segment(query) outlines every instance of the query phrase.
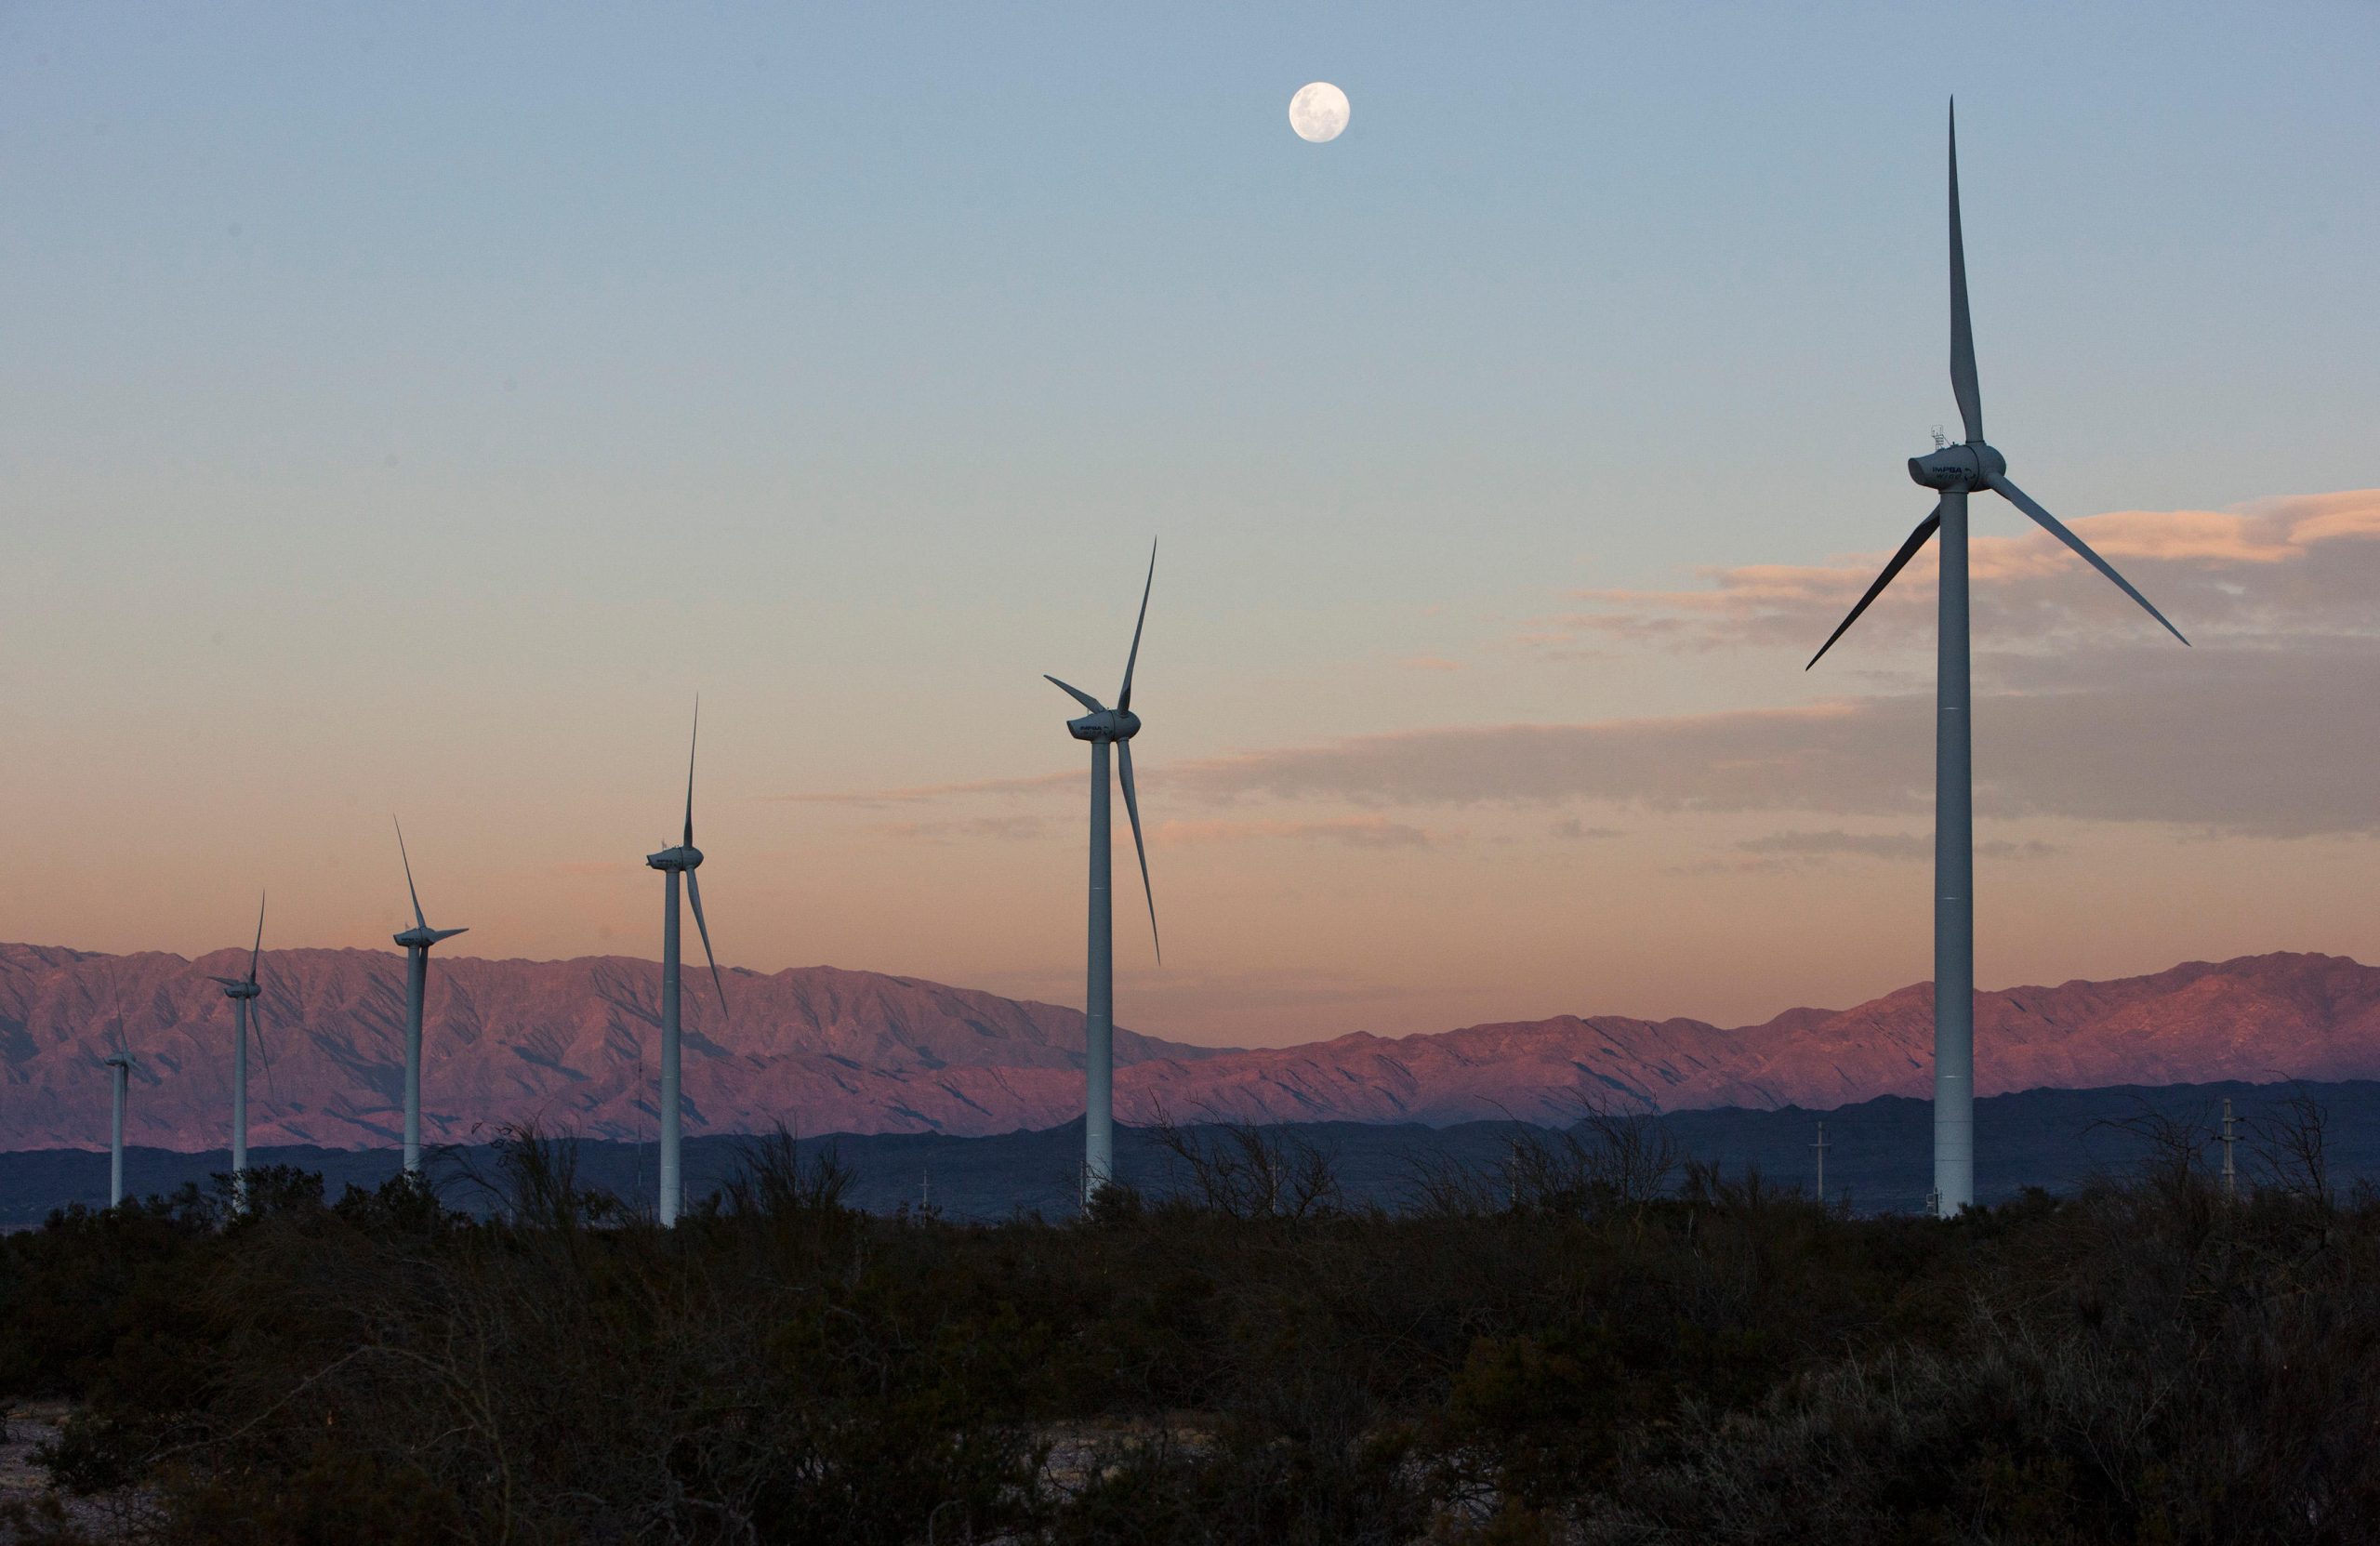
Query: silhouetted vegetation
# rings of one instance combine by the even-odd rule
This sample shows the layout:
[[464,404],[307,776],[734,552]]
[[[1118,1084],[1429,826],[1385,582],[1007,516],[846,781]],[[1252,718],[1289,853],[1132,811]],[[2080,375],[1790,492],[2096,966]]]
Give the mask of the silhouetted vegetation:
[[[2380,1202],[2329,1193],[2319,1109],[2260,1136],[2265,1160],[2235,1203],[2216,1186],[2202,1130],[2146,1123],[2140,1172],[2063,1199],[2039,1194],[1952,1222],[1844,1217],[1795,1194],[1686,1162],[1654,1125],[1597,1114],[1568,1133],[1520,1137],[1494,1170],[1420,1174],[1402,1213],[1345,1206],[1324,1151],[1250,1130],[1170,1131],[1174,1184],[1152,1197],[1118,1188],[1086,1220],[972,1225],[849,1210],[845,1171],[782,1139],[753,1144],[742,1177],[669,1232],[576,1180],[569,1143],[520,1133],[490,1173],[455,1179],[496,1204],[478,1220],[403,1182],[328,1201],[303,1173],[258,1173],[244,1214],[222,1187],[103,1214],[71,1211],[0,1245],[0,1394],[76,1404],[47,1461],[76,1490],[141,1489],[147,1539],[248,1546],[339,1541],[1365,1542],[2347,1542],[2380,1539]],[[76,1540],[73,1524],[26,1516],[25,1539]]]

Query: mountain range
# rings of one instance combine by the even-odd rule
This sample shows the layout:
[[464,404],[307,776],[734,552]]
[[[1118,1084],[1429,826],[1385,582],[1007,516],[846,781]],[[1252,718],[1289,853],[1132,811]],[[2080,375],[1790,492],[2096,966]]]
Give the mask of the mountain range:
[[[1287,1049],[1210,1049],[1117,1032],[1119,1119],[1461,1123],[1483,1119],[1564,1120],[1587,1101],[1668,1111],[1729,1106],[1831,1108],[1888,1095],[1925,1095],[1930,1083],[1931,986],[1919,984],[1848,1010],[1794,1009],[1752,1027],[1574,1014],[1389,1039],[1363,1033]],[[732,1016],[722,1015],[705,973],[686,973],[688,1131],[912,1132],[984,1135],[1058,1126],[1081,1113],[1083,1021],[1078,1011],[904,977],[818,967],[726,974]],[[2340,957],[2279,952],[2119,980],[2011,988],[1977,996],[1978,1092],[2226,1081],[2380,1077],[2380,970]],[[104,1146],[110,1097],[101,1061],[115,1046],[117,1014],[135,1059],[127,1140],[180,1151],[219,1146],[229,1113],[230,1004],[208,977],[244,972],[245,953],[103,955],[56,947],[0,944],[0,1149]],[[451,956],[432,965],[425,1037],[425,1137],[443,1143],[482,1141],[508,1122],[626,1141],[650,1137],[660,971],[653,962],[608,957],[538,963]],[[263,956],[263,1053],[251,1071],[252,1142],[378,1148],[398,1137],[403,1003],[403,958],[363,950],[278,950]]]

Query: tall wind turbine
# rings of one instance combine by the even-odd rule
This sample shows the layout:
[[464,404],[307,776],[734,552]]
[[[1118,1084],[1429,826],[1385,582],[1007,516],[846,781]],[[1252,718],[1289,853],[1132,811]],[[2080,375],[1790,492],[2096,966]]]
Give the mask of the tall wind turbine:
[[212,977],[233,1002],[235,1013],[232,1087],[231,1157],[235,1205],[245,1209],[246,1199],[247,1143],[247,1105],[246,1056],[251,1006],[260,994],[258,973],[265,900],[260,894],[259,916],[249,971],[245,978]]
[[694,733],[690,738],[689,771],[683,831],[680,845],[646,856],[648,866],[664,872],[666,882],[662,995],[658,1220],[664,1227],[673,1226],[683,1204],[681,1173],[681,926],[680,877],[681,873],[724,1015],[727,1008],[722,983],[707,934],[695,872],[705,857],[694,844],[693,810],[694,751],[698,739],[699,704],[697,700]]
[[1091,747],[1088,966],[1086,1001],[1086,1148],[1083,1185],[1085,1204],[1113,1180],[1113,965],[1109,775],[1109,747],[1114,746],[1148,904],[1154,945],[1162,960],[1135,792],[1130,740],[1140,731],[1142,720],[1131,712],[1132,677],[1154,575],[1155,544],[1117,707],[1108,709],[1091,695],[1051,676],[1045,677],[1090,711],[1067,723],[1070,734]]
[[2179,630],[2089,546],[2007,478],[2005,457],[1985,441],[1970,320],[1958,187],[1953,106],[1950,132],[1949,222],[1951,381],[1966,439],[1907,462],[1913,481],[1939,493],[1934,510],[1920,523],[1810,663],[1812,667],[1937,531],[1941,538],[1938,589],[1935,943],[1935,1208],[1941,1216],[1952,1216],[1974,1200],[1973,1130],[1973,865],[1968,583],[1968,495],[1988,490],[2000,495],[2096,569],[2185,644]]
[[111,986],[114,1011],[115,1051],[103,1062],[110,1072],[112,1090],[112,1128],[109,1208],[113,1209],[122,1204],[124,1193],[124,1157],[128,1075],[134,1062],[129,1050],[120,1003],[112,981]]
[[464,932],[469,929],[431,930],[427,924],[410,870],[400,822],[395,825],[410,895],[416,920],[415,927],[393,935],[394,942],[405,949],[408,959],[407,1022],[405,1050],[403,1151],[403,1169],[407,1175],[417,1174],[420,1165],[421,1075],[424,1011],[429,951],[432,945]]

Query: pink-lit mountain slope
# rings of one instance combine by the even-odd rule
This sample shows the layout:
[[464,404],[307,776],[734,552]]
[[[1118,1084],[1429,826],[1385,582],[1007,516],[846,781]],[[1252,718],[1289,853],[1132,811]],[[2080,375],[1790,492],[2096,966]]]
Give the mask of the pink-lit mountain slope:
[[[1587,1098],[1674,1109],[1729,1104],[1828,1106],[1929,1088],[1930,988],[1920,984],[1847,1011],[1794,1010],[1757,1026],[1726,1030],[1699,1022],[1563,1017],[1389,1040],[1363,1034],[1285,1050],[1214,1050],[1118,1033],[1118,1108],[1124,1117],[1454,1121],[1500,1116],[1563,1117]],[[899,977],[813,968],[726,977],[734,1017],[722,1021],[704,973],[687,974],[689,1130],[932,1130],[974,1135],[1059,1124],[1080,1113],[1082,1021],[1077,1012]],[[1978,1093],[2046,1086],[2380,1077],[2380,971],[2339,957],[2279,954],[2178,967],[2154,976],[1991,992],[1978,1000]],[[0,1149],[104,1143],[112,991],[120,993],[135,1057],[130,1140],[180,1149],[220,1146],[228,1116],[229,1005],[205,976],[245,968],[245,955],[106,957],[54,948],[0,945]],[[606,957],[549,963],[454,958],[434,963],[429,1009],[425,1127],[431,1141],[483,1139],[496,1124],[529,1120],[593,1136],[649,1137],[659,971],[652,963]],[[271,1076],[253,1074],[252,1140],[373,1147],[393,1143],[398,1126],[403,963],[394,952],[280,951],[264,958]]]
[[[780,1119],[800,1132],[934,1130],[976,1133],[1063,1123],[1082,1109],[1083,1016],[1075,1011],[877,973],[810,967],[767,975],[734,970],[724,974],[733,1018],[724,1022],[706,971],[684,973],[684,1079],[690,1132],[766,1130]],[[207,976],[245,973],[247,954],[112,956],[0,944],[0,1148],[105,1144],[109,1101],[104,1069],[119,998],[134,1057],[127,1141],[190,1150],[228,1143],[231,1005]],[[655,963],[611,957],[539,963],[452,956],[433,959],[425,1020],[424,1130],[430,1142],[483,1141],[496,1125],[525,1120],[593,1137],[651,1137],[661,974]],[[373,1147],[395,1143],[401,1130],[404,967],[397,952],[284,949],[262,957],[265,1065],[251,1056],[250,1142]],[[1159,1055],[1191,1066],[1210,1050],[1117,1032],[1119,1065]]]
[[[1291,1049],[1240,1051],[1191,1064],[1147,1062],[1117,1073],[1119,1116],[1129,1120],[1220,1114],[1236,1119],[1455,1122],[1506,1114],[1526,1119],[1567,1118],[1583,1100],[1669,1110],[1730,1105],[1831,1107],[1887,1094],[1931,1095],[1932,985],[1917,984],[1846,1011],[1792,1010],[1758,1026],[1724,1030],[1698,1021],[1562,1017],[1393,1039],[1359,1034]],[[2150,976],[1980,993],[1977,1007],[1977,1092],[2235,1079],[2254,1082],[2380,1077],[2380,971],[2345,958],[2281,952],[2216,963],[2190,962]]]

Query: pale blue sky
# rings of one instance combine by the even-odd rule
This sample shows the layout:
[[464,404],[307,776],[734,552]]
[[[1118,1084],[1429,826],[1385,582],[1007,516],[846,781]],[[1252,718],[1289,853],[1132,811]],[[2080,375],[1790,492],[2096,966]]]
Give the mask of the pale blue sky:
[[[1074,764],[1043,669],[1094,684],[1116,672],[1148,536],[1165,536],[1148,661],[1147,763],[1437,724],[1582,720],[1802,702],[1799,658],[1567,660],[1514,643],[1579,587],[1677,588],[1715,564],[1805,563],[1890,547],[1924,507],[1899,466],[1946,419],[1941,117],[1958,91],[1979,353],[1992,430],[2029,488],[2060,513],[2200,508],[2377,483],[2380,7],[2370,6],[855,7],[14,6],[0,10],[0,669],[20,746],[0,792],[32,824],[1,852],[16,873],[65,829],[93,856],[88,889],[0,900],[0,932],[62,944],[205,946],[225,897],[278,865],[322,920],[299,944],[376,937],[384,809],[420,809],[424,847],[522,859],[519,953],[650,945],[597,902],[532,928],[535,867],[634,855],[665,834],[685,698],[711,694],[719,824],[800,871],[813,814],[765,794],[1027,776]],[[821,918],[787,900],[729,956],[765,967],[813,959]],[[1349,92],[1353,126],[1323,147],[1289,134],[1287,99],[1312,78]],[[974,960],[858,932],[834,940],[840,964],[957,974]],[[880,867],[930,886],[932,868],[882,834],[838,849],[832,874]]]

